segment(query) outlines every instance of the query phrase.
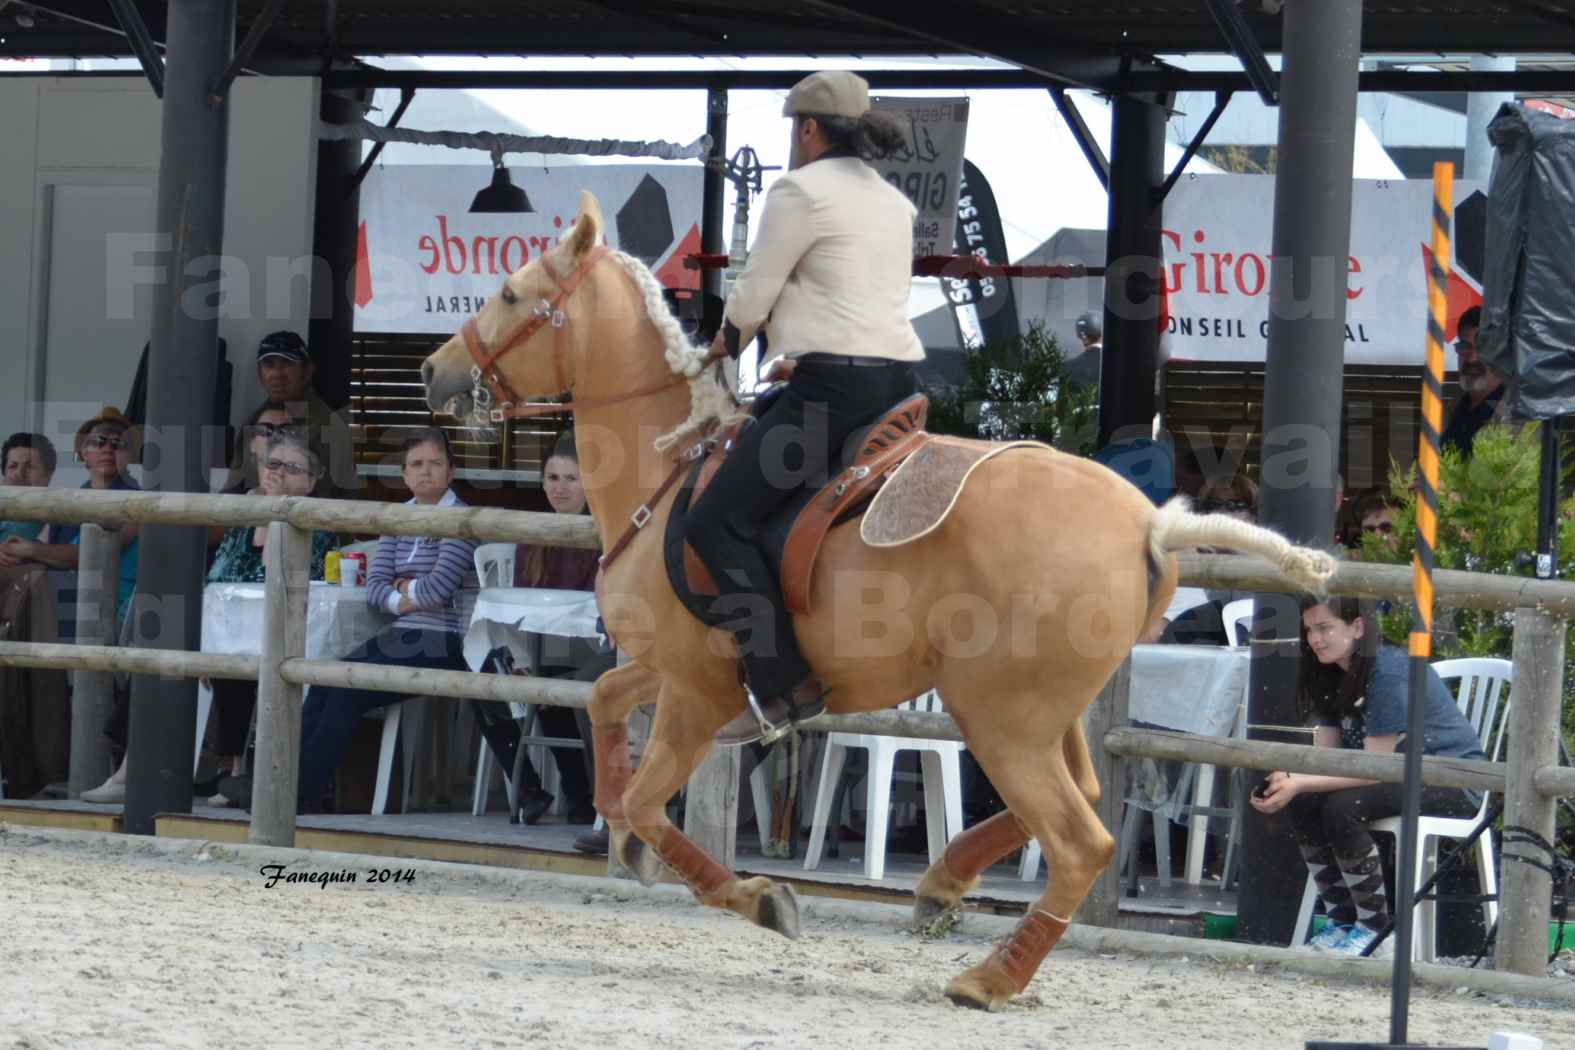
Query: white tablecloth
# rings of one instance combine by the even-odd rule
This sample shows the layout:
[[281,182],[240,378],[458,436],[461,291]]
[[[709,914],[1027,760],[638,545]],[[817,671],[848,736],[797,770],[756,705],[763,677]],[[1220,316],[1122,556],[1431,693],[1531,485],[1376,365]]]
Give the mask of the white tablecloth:
[[1200,735],[1223,736],[1230,735],[1239,706],[1245,702],[1250,654],[1248,649],[1193,645],[1159,644],[1138,646],[1133,649],[1129,717],[1133,720]]
[[[382,631],[394,619],[390,614],[368,608],[365,589],[315,581],[309,584],[305,658],[310,659],[340,659]],[[216,583],[204,587],[201,649],[204,653],[259,654],[263,629],[264,583]],[[211,689],[201,684],[198,691],[197,734],[199,755],[211,704]]]
[[509,647],[517,665],[524,670],[530,667],[531,647],[526,636],[530,634],[588,638],[597,637],[598,612],[594,594],[584,591],[538,588],[497,587],[482,589],[476,598],[464,644],[465,660],[472,669],[480,670],[489,653],[501,646]]
[[[1228,736],[1234,728],[1240,706],[1245,703],[1251,651],[1247,649],[1196,645],[1158,644],[1133,648],[1129,711],[1131,721],[1207,736]],[[1188,815],[1185,808],[1192,783],[1185,763],[1140,759],[1128,763],[1127,801],[1159,812],[1172,821],[1184,821]]]
[[[380,632],[394,619],[389,613],[368,609],[365,590],[316,581],[309,586],[305,655],[307,659],[339,659]],[[205,585],[203,600],[202,651],[211,653],[258,654],[263,630],[264,583],[221,583]]]

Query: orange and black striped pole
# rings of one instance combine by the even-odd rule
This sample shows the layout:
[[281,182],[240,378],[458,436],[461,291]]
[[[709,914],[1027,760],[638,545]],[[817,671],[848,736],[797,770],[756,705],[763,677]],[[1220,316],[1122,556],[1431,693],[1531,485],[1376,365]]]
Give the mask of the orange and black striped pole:
[[1400,852],[1396,867],[1395,952],[1391,1006],[1391,1044],[1406,1045],[1415,895],[1414,872],[1418,846],[1417,831],[1422,791],[1422,763],[1428,666],[1432,654],[1434,557],[1438,519],[1439,446],[1443,423],[1442,392],[1453,188],[1453,165],[1446,162],[1434,166],[1431,246],[1425,364],[1422,391],[1422,422],[1418,459],[1418,488],[1413,584],[1416,617],[1409,641],[1410,665],[1403,818]]

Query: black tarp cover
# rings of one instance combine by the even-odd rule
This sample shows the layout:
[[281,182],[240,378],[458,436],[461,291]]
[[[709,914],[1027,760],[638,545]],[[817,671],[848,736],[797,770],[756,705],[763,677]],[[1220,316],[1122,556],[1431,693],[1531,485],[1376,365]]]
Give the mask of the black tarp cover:
[[1575,413],[1575,123],[1517,104],[1505,104],[1488,127],[1488,135],[1497,152],[1490,183],[1482,320],[1477,347],[1486,364],[1507,379],[1506,399],[1514,419],[1544,419]]

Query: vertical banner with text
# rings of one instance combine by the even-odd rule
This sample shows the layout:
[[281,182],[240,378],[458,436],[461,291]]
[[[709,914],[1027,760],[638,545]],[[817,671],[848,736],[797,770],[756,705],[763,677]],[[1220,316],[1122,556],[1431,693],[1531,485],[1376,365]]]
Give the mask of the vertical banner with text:
[[914,228],[914,255],[919,256],[948,254],[952,249],[970,102],[965,98],[873,98],[872,109],[895,116],[906,134],[904,144],[889,158],[873,163],[876,170],[911,201],[918,210]]
[[[1018,316],[1010,278],[958,278],[942,277],[942,282],[951,306],[961,345],[970,348],[1006,341],[1020,334]],[[983,261],[998,264],[1009,263],[1003,228],[993,191],[981,171],[970,161],[965,161],[958,200],[955,251],[958,256],[973,256]]]

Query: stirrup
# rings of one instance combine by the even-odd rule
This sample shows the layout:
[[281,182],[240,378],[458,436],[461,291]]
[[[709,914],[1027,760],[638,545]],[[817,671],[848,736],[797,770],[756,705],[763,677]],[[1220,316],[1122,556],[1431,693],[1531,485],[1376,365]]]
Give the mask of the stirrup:
[[[746,711],[752,714],[760,729],[760,735],[753,742],[767,747],[795,730],[795,723],[790,717],[779,723],[773,723],[765,715],[753,693],[746,691]],[[788,708],[791,712],[791,703]]]
[[[746,709],[720,730],[717,739],[718,746],[729,747],[750,744],[771,745],[795,730],[796,724],[790,717],[778,723],[768,719],[752,692],[746,691]],[[735,735],[729,736],[725,735],[730,728]],[[752,719],[753,727],[749,728]]]

